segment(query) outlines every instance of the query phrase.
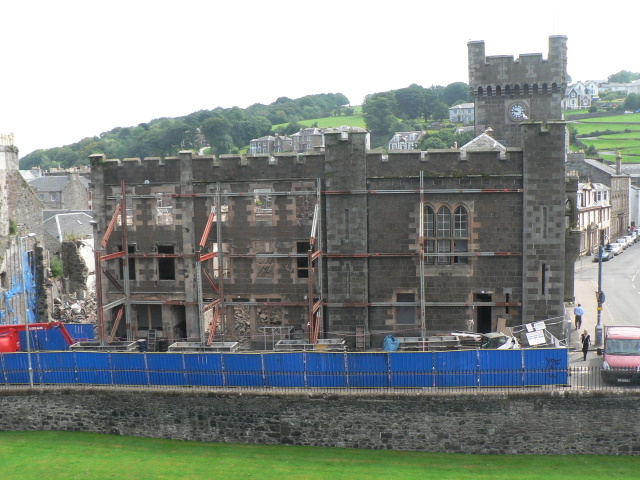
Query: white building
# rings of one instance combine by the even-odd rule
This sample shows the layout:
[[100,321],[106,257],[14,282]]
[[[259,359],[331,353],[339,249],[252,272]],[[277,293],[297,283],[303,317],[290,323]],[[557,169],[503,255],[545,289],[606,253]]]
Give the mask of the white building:
[[611,229],[611,189],[600,183],[588,183],[578,183],[577,201],[578,219],[578,229],[582,232],[581,236],[580,255],[588,255],[593,253],[599,247],[601,235],[605,234],[605,239],[609,238]]
[[463,103],[449,108],[449,118],[451,123],[459,123],[467,125],[474,123],[474,103]]
[[390,141],[388,147],[388,151],[395,150],[406,150],[419,149],[418,145],[421,139],[424,135],[422,131],[414,131],[410,132],[396,132]]

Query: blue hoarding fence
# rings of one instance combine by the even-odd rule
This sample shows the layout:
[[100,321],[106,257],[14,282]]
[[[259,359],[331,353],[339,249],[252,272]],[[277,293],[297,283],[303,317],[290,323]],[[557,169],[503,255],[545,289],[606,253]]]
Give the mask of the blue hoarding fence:
[[[328,353],[324,352],[256,353],[154,353],[76,352],[68,351],[32,353],[35,384],[96,385],[243,387],[254,388],[337,388],[360,389],[518,387],[554,385],[565,385],[568,381],[568,355],[566,349],[537,349],[533,350],[471,350],[436,352],[424,352]],[[0,384],[10,385],[28,383],[27,361],[25,352],[0,354]]]

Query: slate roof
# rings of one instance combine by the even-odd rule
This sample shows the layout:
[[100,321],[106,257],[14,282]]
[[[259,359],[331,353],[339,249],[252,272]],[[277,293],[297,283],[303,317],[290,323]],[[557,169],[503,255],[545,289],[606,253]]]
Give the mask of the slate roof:
[[502,153],[506,153],[506,147],[500,143],[487,133],[488,132],[493,131],[489,129],[466,144],[460,147],[460,151],[464,154],[470,150],[496,150]]
[[89,222],[93,219],[92,216],[85,213],[78,212],[76,213],[65,213],[53,215],[44,221],[44,231],[61,242],[66,238],[64,237],[71,235],[82,238],[86,238],[93,235],[93,227]]
[[[70,175],[55,175],[53,176],[43,176],[27,181],[36,191],[57,192],[61,192],[66,185],[70,180]],[[79,176],[79,181],[84,184],[86,188],[89,188],[89,180],[83,176]]]

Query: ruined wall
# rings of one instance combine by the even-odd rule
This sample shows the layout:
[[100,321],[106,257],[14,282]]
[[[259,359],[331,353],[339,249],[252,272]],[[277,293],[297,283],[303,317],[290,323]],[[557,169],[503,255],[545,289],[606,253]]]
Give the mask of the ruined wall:
[[474,454],[623,455],[640,455],[640,434],[631,418],[640,413],[640,395],[636,392],[563,392],[460,394],[270,394],[198,392],[91,389],[13,389],[0,392],[0,431],[50,430],[55,431],[82,431],[106,434],[199,441],[424,451]]

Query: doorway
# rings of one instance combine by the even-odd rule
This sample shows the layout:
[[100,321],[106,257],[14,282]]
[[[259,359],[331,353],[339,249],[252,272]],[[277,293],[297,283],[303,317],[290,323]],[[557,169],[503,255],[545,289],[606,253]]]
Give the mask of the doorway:
[[[488,333],[492,331],[492,309],[490,305],[484,306],[477,305],[475,308],[476,312],[476,317],[477,333]],[[492,298],[491,294],[486,294],[474,294],[474,303],[487,302],[492,302]]]

